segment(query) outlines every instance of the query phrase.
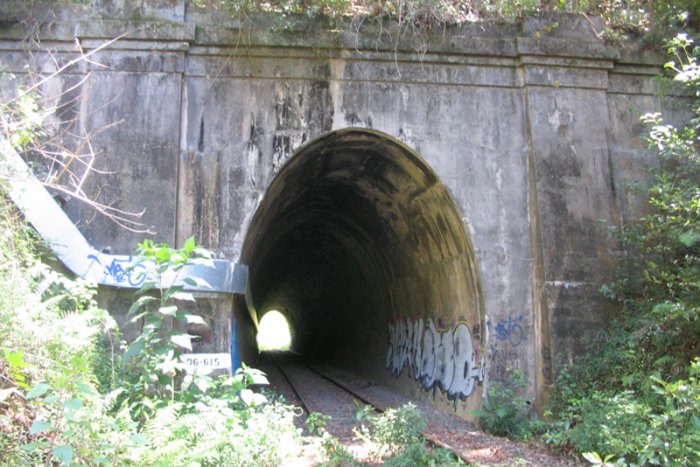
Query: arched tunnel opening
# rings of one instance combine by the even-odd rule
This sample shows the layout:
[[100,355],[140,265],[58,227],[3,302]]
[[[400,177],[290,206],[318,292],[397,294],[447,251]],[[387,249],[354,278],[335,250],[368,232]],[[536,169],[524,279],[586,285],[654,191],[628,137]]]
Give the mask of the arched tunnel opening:
[[245,300],[255,324],[270,310],[278,310],[289,323],[292,349],[304,358],[329,364],[364,375],[416,397],[436,387],[451,401],[472,398],[479,371],[483,379],[483,338],[484,320],[474,254],[461,217],[451,195],[425,161],[403,143],[375,130],[349,129],[332,132],[307,144],[293,155],[274,178],[250,224],[241,259],[249,268],[249,292]]

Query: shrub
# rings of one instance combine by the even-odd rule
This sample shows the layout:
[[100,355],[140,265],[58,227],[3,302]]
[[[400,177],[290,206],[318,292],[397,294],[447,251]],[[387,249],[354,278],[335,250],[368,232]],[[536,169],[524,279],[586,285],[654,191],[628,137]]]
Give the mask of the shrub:
[[307,417],[305,422],[307,426],[309,433],[316,436],[322,436],[325,432],[325,428],[330,417],[321,413],[317,412],[311,412]]
[[376,453],[386,466],[428,466],[463,465],[463,462],[450,451],[446,449],[434,447],[428,447],[422,433],[426,427],[426,422],[421,411],[413,403],[408,403],[396,409],[390,408],[378,415],[370,415],[367,406],[358,408],[357,418],[360,423],[361,436],[377,444]]
[[353,456],[337,438],[324,431],[322,437],[321,444],[324,455],[324,466],[329,467],[344,467],[360,465],[354,458]]
[[[137,371],[134,379],[114,369],[117,347],[111,344],[117,334],[113,320],[95,305],[93,289],[81,281],[69,279],[46,266],[37,255],[40,250],[28,227],[13,213],[4,198],[0,198],[0,239],[0,254],[6,261],[0,262],[0,449],[3,465],[273,465],[298,451],[300,434],[292,422],[294,408],[278,403],[267,403],[265,397],[250,390],[249,385],[267,383],[261,372],[248,368],[239,369],[232,377],[215,380],[204,376],[181,375],[176,388],[172,375],[162,380],[168,390],[156,388],[148,394],[138,393],[140,379],[153,376],[156,385],[164,360],[149,335],[178,336],[165,327],[165,320],[152,319],[149,334],[134,342],[144,342],[143,348],[132,352],[127,363],[132,365],[138,358],[152,373]],[[163,294],[153,294],[148,302],[159,306],[146,310],[143,301],[133,309],[145,318],[163,311],[177,313],[167,301],[183,291],[171,288]],[[160,246],[151,250],[160,254],[164,265],[167,251],[169,259],[182,258],[181,252]],[[133,410],[135,404],[148,404],[148,413]],[[168,357],[176,363],[177,353]],[[186,246],[194,252],[193,241]],[[173,267],[171,261],[162,272]]]
[[643,119],[651,126],[646,140],[659,157],[659,168],[653,174],[647,196],[649,211],[642,217],[627,224],[619,234],[629,253],[620,269],[619,278],[604,289],[605,294],[621,303],[619,321],[593,341],[594,350],[561,371],[557,381],[557,393],[552,401],[552,413],[557,420],[546,437],[550,443],[587,453],[587,459],[600,464],[613,460],[641,465],[697,465],[700,461],[700,390],[698,386],[698,362],[700,325],[700,144],[697,133],[700,126],[700,50],[687,35],[681,34],[668,44],[672,59],[666,67],[674,73],[674,79],[689,91],[689,121],[685,127],[679,128],[666,124],[660,114],[648,114]]
[[0,446],[6,465],[25,465],[52,461],[93,463],[117,455],[131,445],[129,426],[130,420],[122,414],[110,414],[116,394],[101,395],[96,391],[97,381],[93,364],[100,354],[97,343],[101,336],[116,326],[106,312],[97,308],[94,299],[94,290],[79,280],[73,280],[53,271],[39,260],[38,253],[41,249],[34,236],[3,197],[0,202],[0,228],[6,233],[0,237],[0,253],[5,259],[0,266]]
[[300,434],[293,424],[294,411],[291,407],[278,403],[261,405],[244,409],[235,409],[220,399],[213,399],[203,403],[199,403],[194,411],[187,410],[182,403],[170,404],[157,410],[145,425],[141,435],[145,441],[132,455],[132,460],[140,465],[234,465],[257,466],[278,465],[286,458],[297,453],[300,448]]
[[625,462],[640,465],[697,465],[700,461],[700,382],[700,362],[696,359],[690,366],[688,379],[667,382],[655,377],[649,377],[650,391],[639,394],[631,391],[601,393],[597,392],[589,393],[577,401],[573,401],[565,413],[559,414],[559,420],[555,426],[546,436],[546,441],[560,446],[569,445],[579,452],[605,453],[607,457],[620,459]]
[[[135,370],[122,382],[127,389],[126,404],[135,419],[140,422],[142,446],[131,453],[130,460],[141,465],[276,465],[292,451],[298,450],[300,434],[293,424],[294,411],[292,407],[277,403],[269,403],[263,395],[254,393],[248,386],[267,384],[267,379],[257,370],[245,367],[237,369],[233,377],[213,379],[207,376],[185,374],[181,354],[182,349],[191,350],[191,336],[173,327],[171,322],[205,324],[200,316],[190,314],[177,307],[178,300],[194,301],[194,297],[178,284],[178,276],[185,266],[195,262],[206,265],[211,263],[211,255],[189,238],[181,249],[174,249],[165,244],[156,245],[146,240],[139,247],[140,257],[152,267],[153,273],[138,292],[140,296],[128,312],[133,321],[142,321],[142,332],[129,346],[124,354],[125,364]],[[201,284],[200,279],[189,277],[184,280],[188,284]]]
[[[147,267],[148,275],[138,293],[139,297],[130,308],[127,314],[132,323],[141,323],[141,334],[130,343],[122,357],[122,363],[125,373],[122,385],[130,385],[127,395],[129,407],[134,417],[142,423],[152,416],[155,409],[169,399],[174,400],[185,366],[182,357],[182,349],[192,350],[192,336],[185,331],[172,326],[174,322],[182,324],[205,324],[203,318],[180,309],[177,301],[195,301],[194,296],[184,291],[184,287],[177,282],[180,274],[186,265],[196,262],[211,265],[211,254],[198,246],[191,237],[185,243],[182,249],[176,250],[165,244],[156,245],[148,239],[139,245],[138,256]],[[196,283],[197,279],[191,277],[186,280]]]
[[353,17],[361,23],[368,19],[373,19],[380,23],[386,19],[396,20],[408,30],[429,29],[436,26],[478,21],[497,21],[514,22],[522,20],[524,16],[541,13],[570,11],[600,16],[605,24],[605,30],[595,33],[604,39],[622,39],[628,36],[652,32],[654,38],[670,30],[687,29],[697,29],[700,25],[700,8],[696,0],[680,0],[652,2],[648,0],[583,0],[574,2],[562,0],[472,0],[467,2],[454,0],[285,0],[262,1],[254,0],[189,0],[194,7],[205,10],[224,10],[237,19],[256,12],[268,12],[276,14],[281,20],[282,30],[295,25],[295,18],[312,19],[313,23],[333,28],[341,26],[343,18]]
[[531,420],[528,408],[528,402],[519,394],[525,386],[524,372],[518,369],[509,370],[504,381],[491,381],[488,391],[488,395],[483,404],[482,409],[473,412],[479,418],[482,428],[486,431],[495,435],[507,437],[513,439],[523,440],[531,438],[533,434],[539,430],[540,424]]
[[385,453],[396,453],[406,446],[417,442],[422,441],[422,432],[426,426],[425,420],[419,409],[413,403],[408,403],[396,409],[390,408],[383,413],[372,417],[369,422],[369,436],[371,440],[377,443],[381,446]]
[[390,457],[384,458],[384,465],[388,467],[436,467],[465,465],[465,464],[450,451],[446,449],[436,447],[428,448],[424,442],[414,442],[407,445],[396,454]]

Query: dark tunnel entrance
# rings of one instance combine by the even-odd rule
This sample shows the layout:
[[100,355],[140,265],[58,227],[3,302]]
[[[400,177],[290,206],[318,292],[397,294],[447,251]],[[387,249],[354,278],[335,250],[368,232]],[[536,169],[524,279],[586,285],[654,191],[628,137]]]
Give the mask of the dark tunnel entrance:
[[[372,130],[348,129],[330,133],[301,148],[282,168],[269,187],[251,222],[241,260],[250,266],[248,304],[255,323],[269,310],[277,310],[288,319],[292,340],[292,349],[306,358],[331,363],[401,389],[416,398],[436,385],[449,400],[472,398],[473,389],[454,392],[459,377],[473,386],[475,362],[482,362],[481,373],[483,377],[483,318],[479,285],[472,248],[453,198],[428,165],[406,145],[384,134]],[[466,334],[457,331],[459,326],[466,327]]]

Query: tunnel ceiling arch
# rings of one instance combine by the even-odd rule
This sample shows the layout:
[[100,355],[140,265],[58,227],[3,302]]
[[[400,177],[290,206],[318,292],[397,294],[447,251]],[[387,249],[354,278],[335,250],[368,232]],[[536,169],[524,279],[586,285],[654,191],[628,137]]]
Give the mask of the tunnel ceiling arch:
[[295,349],[303,354],[358,366],[375,373],[391,367],[390,332],[398,323],[419,322],[445,328],[460,322],[467,323],[478,341],[483,322],[478,276],[472,248],[458,210],[446,188],[426,163],[406,145],[382,133],[364,129],[347,129],[326,134],[303,147],[284,165],[272,182],[251,222],[241,257],[250,268],[250,293],[248,298],[259,312],[274,308],[285,314],[292,329]]

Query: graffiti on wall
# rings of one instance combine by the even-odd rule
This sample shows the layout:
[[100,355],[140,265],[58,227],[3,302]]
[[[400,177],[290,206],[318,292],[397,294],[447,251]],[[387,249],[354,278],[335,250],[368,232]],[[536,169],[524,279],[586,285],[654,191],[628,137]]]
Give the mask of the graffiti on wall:
[[511,372],[515,369],[520,368],[520,361],[518,352],[506,345],[496,342],[492,342],[489,346],[489,377],[494,380],[504,381],[508,379]]
[[521,315],[514,319],[510,317],[498,321],[493,323],[488,320],[486,324],[490,331],[489,358],[489,374],[492,379],[502,381],[508,379],[510,373],[515,369],[520,368],[520,352],[518,349],[522,342],[526,340],[526,335],[523,325],[524,317]]
[[397,378],[406,368],[411,376],[419,382],[426,391],[436,388],[447,394],[448,398],[455,401],[464,400],[472,393],[476,382],[484,382],[484,358],[482,354],[478,337],[479,333],[478,327],[473,330],[477,339],[472,339],[472,334],[466,323],[459,323],[451,329],[440,331],[432,320],[419,319],[413,322],[406,320],[389,324],[389,334],[390,338],[386,366]]
[[[506,320],[499,320],[493,327],[494,335],[497,341],[505,341],[510,343],[514,347],[520,346],[525,337],[522,326],[523,316],[521,315],[514,320],[510,317]],[[487,322],[487,326],[491,326],[491,322]]]
[[108,264],[103,264],[100,260],[97,255],[91,254],[86,258],[91,261],[90,266],[96,264],[102,267],[104,276],[113,282],[118,284],[123,283],[127,283],[133,287],[137,287],[143,284],[147,276],[145,272],[146,267],[142,264],[141,260],[134,258],[130,256],[121,258],[115,258]]

